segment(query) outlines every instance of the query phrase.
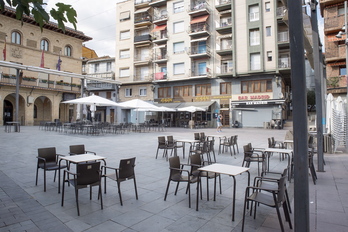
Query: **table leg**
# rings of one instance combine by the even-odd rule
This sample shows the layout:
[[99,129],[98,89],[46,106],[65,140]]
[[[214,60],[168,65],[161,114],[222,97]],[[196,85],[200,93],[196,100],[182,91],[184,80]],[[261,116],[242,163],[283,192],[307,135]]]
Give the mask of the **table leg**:
[[196,211],[198,211],[199,199],[199,192],[200,178],[200,172],[199,172],[198,176],[197,179],[198,177],[197,182],[197,188],[196,192],[197,190],[196,199],[197,197],[196,202]]
[[236,187],[236,181],[235,176],[231,176],[233,177],[234,184],[233,182],[233,198],[232,213],[232,221],[234,221],[235,217],[235,203]]

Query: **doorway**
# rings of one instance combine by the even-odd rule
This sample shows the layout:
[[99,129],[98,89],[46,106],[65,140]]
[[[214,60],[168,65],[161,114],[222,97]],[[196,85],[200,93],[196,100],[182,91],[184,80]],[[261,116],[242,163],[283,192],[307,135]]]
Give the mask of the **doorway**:
[[220,111],[223,117],[222,124],[224,126],[225,126],[229,127],[230,125],[230,121],[229,112],[231,111],[227,110],[222,110]]
[[13,118],[13,106],[11,102],[7,100],[4,100],[4,106],[3,113],[4,111],[3,119],[4,123],[2,124],[4,125],[7,123],[5,122],[14,121]]

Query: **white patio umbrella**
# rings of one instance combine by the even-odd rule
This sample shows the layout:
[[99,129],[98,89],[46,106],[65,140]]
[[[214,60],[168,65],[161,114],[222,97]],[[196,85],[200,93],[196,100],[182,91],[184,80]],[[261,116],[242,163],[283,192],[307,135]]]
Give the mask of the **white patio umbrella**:
[[330,92],[327,96],[326,101],[326,123],[327,133],[331,134],[332,128],[332,112],[334,105],[333,101],[334,101],[333,95]]
[[137,109],[136,111],[137,113],[136,118],[136,122],[138,125],[138,111],[140,111],[140,109],[145,110],[151,111],[155,111],[159,108],[158,107],[148,102],[138,99],[134,99],[125,102],[119,103],[120,106],[124,108],[133,109]]
[[192,106],[188,106],[188,107],[179,108],[176,110],[180,111],[189,112],[193,113],[197,111],[206,111],[206,109],[199,107]]
[[[96,112],[96,106],[121,106],[117,103],[107,99],[93,94],[93,95],[86,97],[79,98],[62,102],[62,103],[71,104],[79,104],[77,105],[83,104],[90,105],[91,115],[94,120],[95,110]],[[79,110],[78,113],[79,115]]]

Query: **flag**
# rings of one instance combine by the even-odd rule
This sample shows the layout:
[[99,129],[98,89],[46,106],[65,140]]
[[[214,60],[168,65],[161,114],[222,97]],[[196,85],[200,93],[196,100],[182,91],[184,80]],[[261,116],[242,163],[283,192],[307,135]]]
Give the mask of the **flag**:
[[5,41],[3,51],[3,60],[6,61],[6,39]]
[[44,68],[44,48],[42,51],[41,60],[40,67],[43,68]]
[[62,61],[60,57],[60,53],[58,59],[56,66],[56,68],[59,72],[61,69],[61,65]]

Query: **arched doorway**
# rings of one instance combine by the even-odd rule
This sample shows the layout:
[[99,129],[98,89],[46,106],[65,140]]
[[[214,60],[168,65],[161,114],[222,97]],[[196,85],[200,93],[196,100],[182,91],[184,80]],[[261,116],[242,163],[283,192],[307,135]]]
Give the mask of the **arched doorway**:
[[7,124],[5,123],[9,121],[14,121],[13,118],[14,114],[13,113],[13,106],[11,102],[7,100],[4,100],[4,106],[3,113],[4,111],[3,120],[3,125]]
[[52,121],[52,103],[50,99],[44,96],[39,96],[41,97],[36,98],[34,104],[34,123],[35,125],[39,125],[41,121]]

